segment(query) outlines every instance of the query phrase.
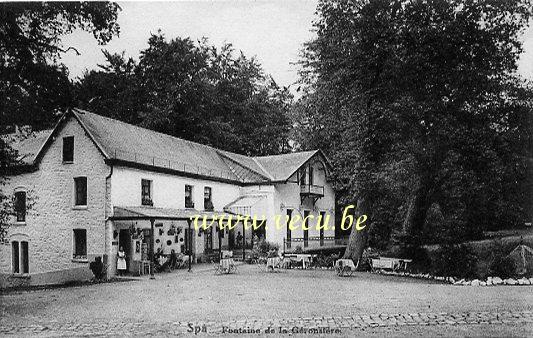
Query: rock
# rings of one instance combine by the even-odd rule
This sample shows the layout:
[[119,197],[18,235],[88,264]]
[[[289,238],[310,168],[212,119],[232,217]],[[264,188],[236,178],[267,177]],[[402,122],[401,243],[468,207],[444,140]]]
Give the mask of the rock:
[[492,286],[493,285],[492,281],[487,280],[486,285],[488,286]]
[[533,284],[533,278],[529,278],[529,281],[532,286]]
[[474,279],[471,283],[472,286],[478,286],[480,285],[480,281],[478,279]]
[[490,283],[488,282],[492,283],[493,278],[491,277],[487,277],[487,283]]
[[465,281],[461,284],[467,286],[471,285],[471,281]]
[[516,285],[518,283],[515,279],[509,278],[505,280],[504,279],[504,283],[507,285]]
[[454,284],[455,283],[455,279],[453,277],[449,277],[448,280],[448,282]]
[[483,281],[481,281],[479,285],[482,286],[487,286],[487,283]]
[[463,279],[460,280],[455,282],[454,285],[462,285],[465,280]]
[[503,283],[503,280],[502,279],[498,277],[494,277],[492,280],[492,282],[494,285],[498,285]]
[[518,280],[518,284],[521,285],[530,285],[530,283],[528,279],[526,278],[522,278]]

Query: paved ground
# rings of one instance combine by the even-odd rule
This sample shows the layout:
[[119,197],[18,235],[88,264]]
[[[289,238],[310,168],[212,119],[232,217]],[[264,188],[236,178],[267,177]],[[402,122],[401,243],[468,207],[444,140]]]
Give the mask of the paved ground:
[[[238,274],[213,276],[211,270],[189,272],[181,271],[157,276],[156,280],[143,279],[129,282],[111,283],[67,288],[7,293],[1,296],[0,311],[0,334],[56,336],[91,335],[153,335],[160,336],[190,333],[195,328],[203,334],[218,334],[271,336],[314,333],[324,336],[382,336],[386,334],[396,336],[533,336],[533,286],[463,287],[398,277],[360,273],[348,278],[337,277],[333,271],[317,270],[291,270],[278,273],[264,273],[254,266],[240,266]],[[271,327],[274,333],[266,332]]]

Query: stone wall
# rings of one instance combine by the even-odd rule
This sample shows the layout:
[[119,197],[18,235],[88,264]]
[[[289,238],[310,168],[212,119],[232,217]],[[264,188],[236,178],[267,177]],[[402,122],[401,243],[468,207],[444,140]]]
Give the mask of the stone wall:
[[[88,263],[96,256],[102,256],[105,252],[105,226],[106,177],[111,170],[104,162],[104,157],[74,118],[70,118],[56,136],[46,151],[40,163],[37,171],[10,177],[9,181],[3,189],[8,194],[21,187],[27,189],[28,203],[32,205],[26,216],[26,222],[22,224],[12,223],[8,233],[8,243],[0,245],[0,271],[2,284],[12,284],[11,268],[11,241],[16,240],[24,240],[29,242],[29,275],[25,279],[17,278],[28,284],[47,284],[48,279],[58,282],[80,279],[85,279],[89,276]],[[73,261],[73,229],[87,229],[87,260]],[[74,207],[74,178],[78,176],[87,176],[87,207],[81,208]],[[74,136],[74,162],[69,164],[62,163],[62,140],[63,136]]]

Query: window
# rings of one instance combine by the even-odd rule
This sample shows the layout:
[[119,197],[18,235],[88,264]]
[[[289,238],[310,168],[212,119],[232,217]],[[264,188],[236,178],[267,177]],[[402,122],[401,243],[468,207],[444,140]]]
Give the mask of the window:
[[212,201],[212,191],[211,187],[204,187],[204,209],[207,210],[211,211],[215,209],[214,208]]
[[28,241],[12,241],[12,272],[15,274],[25,274],[29,273],[29,264],[28,245]]
[[153,206],[152,195],[152,181],[150,180],[142,179],[141,182],[141,204],[144,205]]
[[299,172],[300,180],[300,185],[305,185],[306,183],[306,168],[304,167],[302,168],[301,168]]
[[73,258],[76,259],[86,259],[87,257],[87,234],[86,229],[74,229],[73,231],[74,235],[74,239]]
[[308,172],[309,176],[308,183],[309,181],[309,185],[313,185],[314,184],[313,181],[314,183],[313,167],[311,166],[309,166]]
[[287,221],[286,228],[287,226],[286,233],[286,244],[287,248],[291,248],[291,241],[292,235],[290,227],[290,223],[292,218],[292,214],[293,210],[291,209],[287,209]]
[[194,208],[193,193],[193,186],[189,185],[185,185],[185,207],[188,208]]
[[320,237],[320,246],[323,246],[324,244],[324,227],[326,223],[325,224],[326,213],[324,212],[320,212],[320,216],[321,224],[319,224],[320,226],[319,239]]
[[75,179],[74,177],[75,193],[75,206],[87,206],[87,177],[76,177]]
[[303,235],[304,243],[304,247],[308,247],[309,231],[308,226],[310,225],[308,224],[309,220],[308,217],[310,213],[308,210],[305,210],[304,213],[304,220],[302,221],[306,222],[302,224],[302,228],[304,228]]
[[63,162],[71,163],[73,162],[74,154],[74,138],[73,136],[63,137]]
[[19,222],[25,222],[26,212],[26,192],[24,191],[16,191],[14,197],[15,197],[14,206],[16,217],[16,221]]

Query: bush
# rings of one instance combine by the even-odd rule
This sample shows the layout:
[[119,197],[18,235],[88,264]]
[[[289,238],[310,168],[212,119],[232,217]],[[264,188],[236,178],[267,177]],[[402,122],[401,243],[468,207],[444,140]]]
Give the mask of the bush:
[[462,244],[460,245],[445,245],[435,252],[435,254],[431,264],[434,275],[448,277],[469,278],[473,278],[477,277],[477,264],[478,258],[467,245]]
[[490,275],[502,278],[506,278],[515,277],[516,271],[516,266],[515,261],[511,258],[507,256],[503,256],[499,255],[494,258],[491,262],[489,267],[489,271]]
[[297,254],[303,253],[303,250],[301,246],[296,246],[293,252]]
[[412,272],[420,272],[429,273],[431,269],[431,260],[426,249],[416,246],[409,246],[405,247],[401,247],[398,253],[391,255],[399,258],[403,258],[412,259],[412,263],[408,265],[408,269]]
[[268,242],[264,240],[261,240],[253,249],[253,253],[254,257],[264,257],[268,256],[273,252],[277,253],[279,249],[279,245],[274,243]]

